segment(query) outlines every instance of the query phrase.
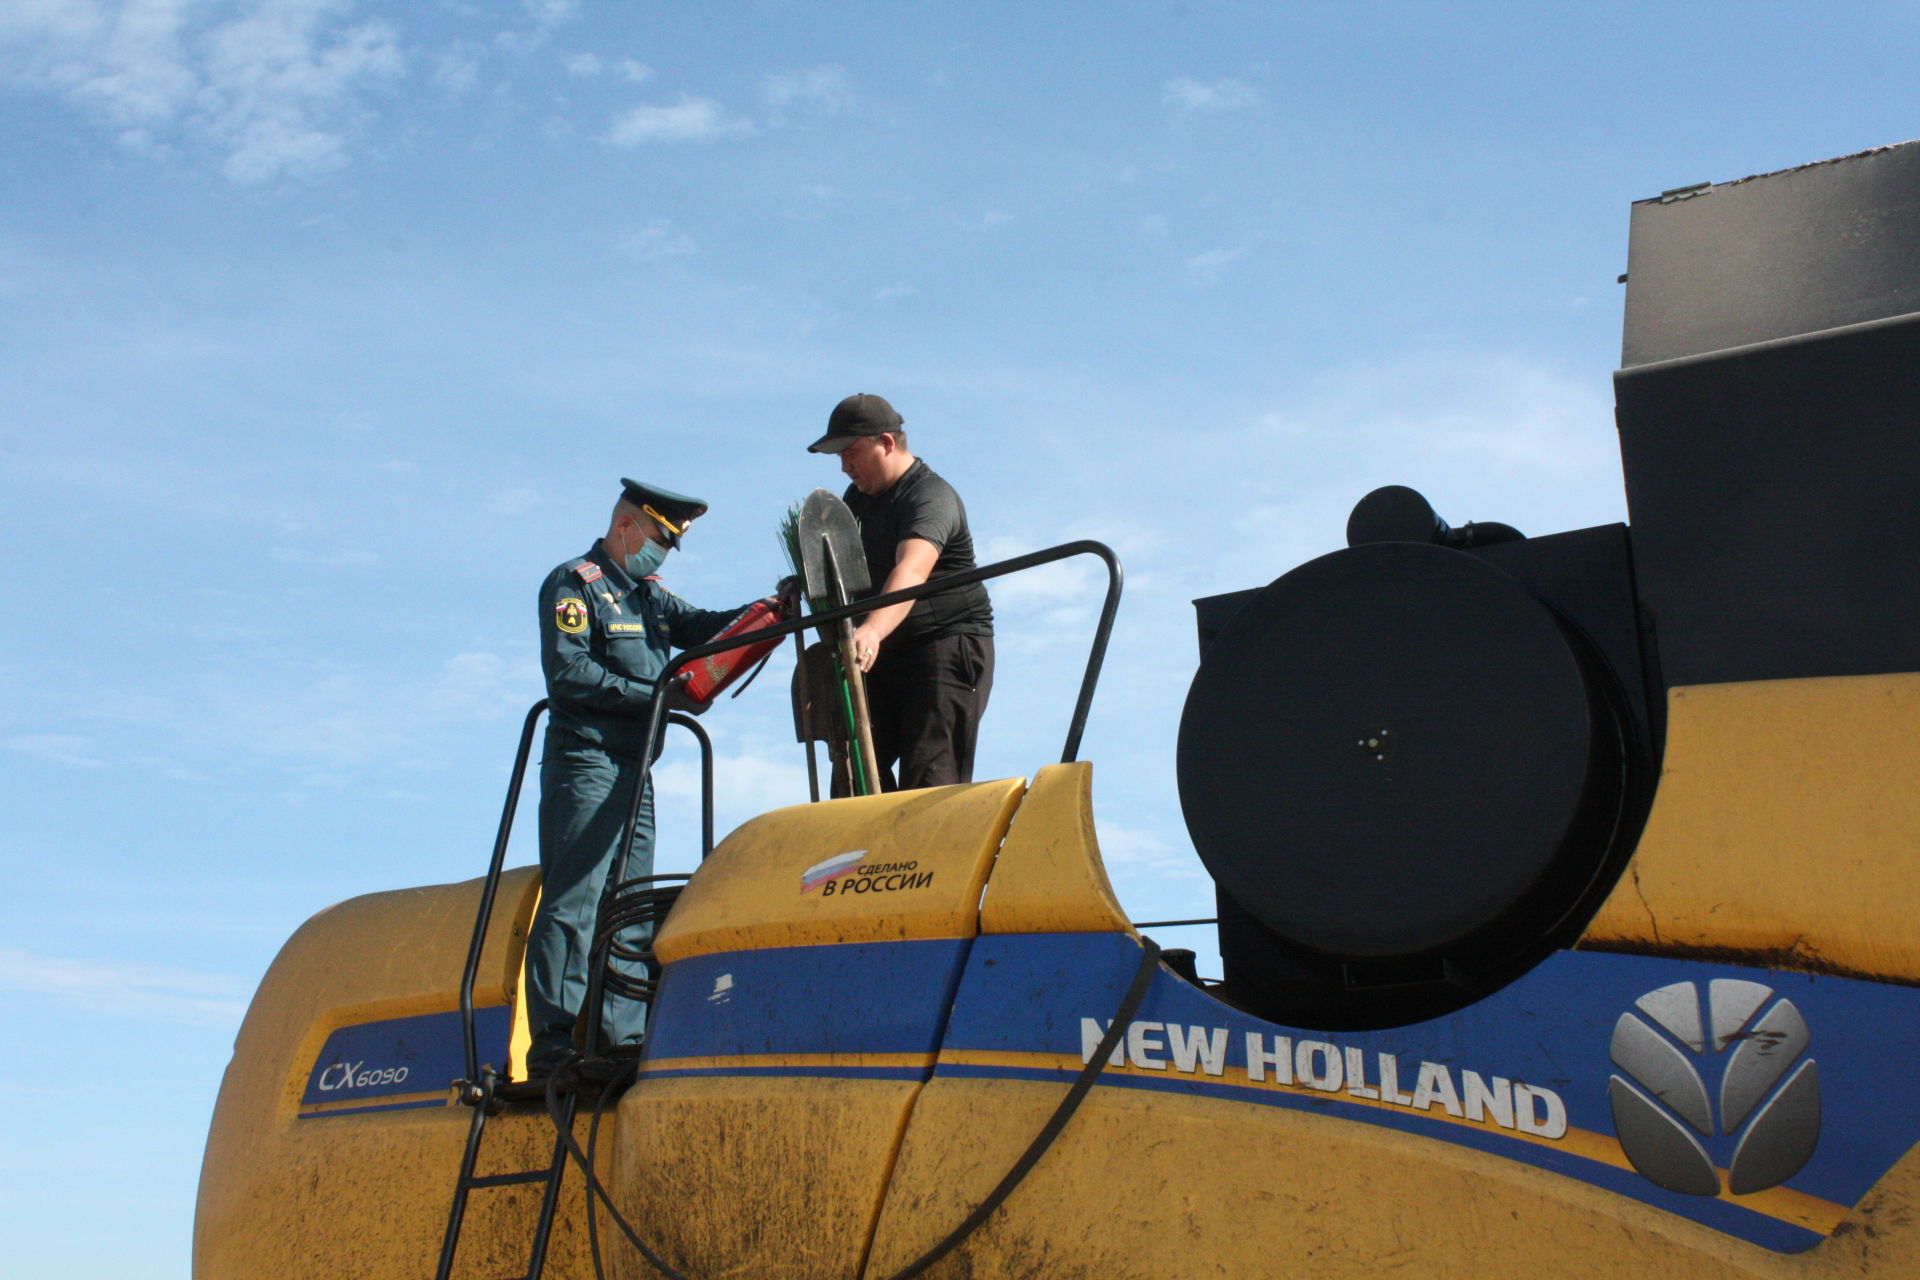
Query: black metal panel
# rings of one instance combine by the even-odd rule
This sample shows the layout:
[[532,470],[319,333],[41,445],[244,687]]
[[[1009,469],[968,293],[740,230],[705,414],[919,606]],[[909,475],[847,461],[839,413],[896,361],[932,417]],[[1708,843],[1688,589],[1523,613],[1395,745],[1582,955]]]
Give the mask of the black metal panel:
[[1614,524],[1474,548],[1469,553],[1502,568],[1578,630],[1607,669],[1629,724],[1628,737],[1637,760],[1657,760],[1663,744],[1665,699],[1651,632],[1644,629],[1636,601],[1632,554],[1627,525]]
[[1638,594],[1653,620],[1666,685],[1920,670],[1920,315],[1712,357],[1618,373],[1616,387]]
[[[1397,1025],[1442,1014],[1505,984],[1573,936],[1612,886],[1639,832],[1651,794],[1660,732],[1661,685],[1635,602],[1629,531],[1618,524],[1459,550],[1412,542],[1368,544],[1317,561],[1265,588],[1196,600],[1204,662],[1182,724],[1181,784],[1191,834],[1216,879],[1226,999],[1272,1019],[1335,1029]],[[1330,714],[1341,724],[1390,701],[1398,710],[1375,713],[1391,744],[1384,759],[1369,761],[1360,737],[1336,739],[1313,726]],[[1503,870],[1531,883],[1496,906],[1457,885],[1498,877]],[[1536,769],[1570,743],[1583,763],[1575,772]],[[1523,632],[1542,642],[1560,676],[1544,675]],[[1445,744],[1438,757],[1403,750],[1412,738]]]
[[1627,367],[1767,341],[1920,311],[1920,143],[1909,143],[1740,181],[1689,189],[1633,206],[1622,364]]
[[[1608,668],[1620,696],[1636,758],[1657,761],[1663,745],[1665,696],[1650,630],[1645,630],[1636,601],[1628,527],[1622,523],[1473,547],[1467,552],[1502,568],[1578,630]],[[1260,589],[1249,589],[1194,600],[1200,654],[1204,658],[1213,641]]]
[[1620,799],[1618,722],[1609,704],[1596,698],[1588,659],[1557,617],[1509,575],[1470,555],[1414,543],[1382,543],[1336,552],[1293,571],[1249,600],[1207,653],[1186,703],[1177,754],[1182,805],[1198,852],[1220,885],[1269,929],[1311,952],[1364,964],[1479,949],[1488,937],[1542,933],[1558,922],[1573,896],[1558,889],[1571,873],[1576,893],[1605,854]]
[[1199,650],[1203,658],[1214,640],[1226,627],[1244,604],[1259,593],[1257,588],[1197,599],[1192,602],[1195,608],[1198,631]]

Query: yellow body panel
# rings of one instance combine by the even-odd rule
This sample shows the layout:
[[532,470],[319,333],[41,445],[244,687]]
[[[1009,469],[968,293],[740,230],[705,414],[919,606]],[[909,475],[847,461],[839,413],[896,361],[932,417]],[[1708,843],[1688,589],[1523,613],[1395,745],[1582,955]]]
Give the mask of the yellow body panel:
[[[1234,1277],[1616,1278],[1679,1275],[1691,1280],[1791,1280],[1920,1274],[1920,1156],[1910,1153],[1852,1210],[1779,1187],[1742,1202],[1751,1209],[1834,1235],[1800,1254],[1776,1253],[1581,1180],[1461,1145],[1317,1111],[1162,1091],[1099,1086],[1009,1201],[928,1276]],[[1040,1130],[1066,1086],[1019,1078],[807,1078],[807,1071],[878,1068],[912,1076],[934,1055],[753,1053],[651,1061],[602,1129],[602,1166],[622,1207],[651,1242],[688,1275],[881,1280],[958,1225]],[[195,1272],[203,1280],[314,1274],[375,1277],[431,1275],[469,1112],[455,1106],[298,1120],[303,1082],[332,1027],[452,1007],[478,887],[470,884],[377,895],[322,913],[291,940],[255,998],[222,1091],[203,1173]],[[1912,889],[1897,872],[1913,862],[1920,817],[1897,772],[1840,731],[1849,715],[1885,746],[1920,685],[1901,678],[1676,691],[1668,772],[1640,855],[1588,938],[1616,950],[1754,948],[1887,973],[1906,961]],[[703,864],[660,934],[662,954],[723,970],[735,951],[1033,934],[1132,934],[1102,869],[1092,819],[1089,766],[1043,768],[1029,790],[1015,780],[779,810],[742,826]],[[517,1275],[532,1228],[534,1190],[476,1193],[457,1277]],[[536,878],[511,873],[485,954],[482,1002],[511,999]],[[911,862],[934,879],[912,891],[823,894],[800,884],[809,867],[857,850],[860,865]],[[550,1135],[542,1114],[520,1110],[490,1121],[484,1171],[543,1164]],[[578,1172],[562,1198],[549,1277],[590,1275]],[[948,1065],[1076,1068],[1074,1058],[945,1050]],[[1626,1169],[1614,1137],[1572,1130],[1556,1144],[1570,1155]],[[603,1253],[614,1276],[653,1274],[603,1219]],[[1793,816],[1818,804],[1819,823]]]
[[[1366,1280],[1385,1275],[1434,1280],[1635,1280],[1679,1276],[1689,1280],[1920,1274],[1920,1235],[1902,1228],[1897,1244],[1875,1238],[1920,1207],[1920,1155],[1909,1155],[1854,1214],[1854,1229],[1804,1254],[1777,1254],[1575,1180],[1474,1150],[1308,1112],[1120,1089],[1094,1089],[1057,1142],[1002,1207],[953,1256],[922,1273],[929,1278],[1044,1275],[1049,1280],[1204,1277],[1238,1280]],[[1050,1116],[1066,1086],[1008,1081],[935,1078],[917,1102],[875,1239],[867,1277],[885,1277],[938,1241],[992,1188]]]
[[[922,1085],[916,1082],[735,1077],[644,1080],[622,1098],[619,1108],[619,1157],[613,1166],[620,1207],[629,1220],[644,1225],[651,1246],[672,1265],[697,1278],[736,1276],[767,1280],[858,1276],[900,1135]],[[624,1243],[612,1274],[621,1278],[658,1274]]]
[[1036,775],[1010,826],[980,909],[981,934],[1071,932],[1133,932],[1099,858],[1091,801],[1092,764],[1080,762],[1045,766]]
[[[1910,1153],[1853,1212],[1779,1188],[1745,1204],[1824,1232],[1841,1220],[1833,1239],[1803,1254],[1778,1254],[1580,1181],[1461,1146],[1303,1111],[1115,1088],[1095,1088],[1039,1164],[997,1212],[950,1256],[922,1274],[931,1277],[1204,1277],[1358,1280],[1388,1274],[1450,1280],[1496,1276],[1606,1280],[1678,1275],[1694,1280],[1920,1274],[1920,1235],[1902,1226],[1920,1202],[1920,1154]],[[866,1276],[881,1280],[938,1242],[992,1189],[1050,1117],[1066,1085],[935,1076],[919,1093],[877,1226]],[[1015,818],[983,903],[983,933],[1131,930],[1111,899],[1090,818],[1090,766],[1043,768]],[[1558,1145],[1600,1162],[1630,1169],[1614,1137],[1575,1131]],[[942,1062],[986,1063],[991,1055],[946,1053]],[[1010,875],[1017,891],[1001,896],[1002,877]],[[1005,915],[987,926],[996,901]],[[1141,1072],[1109,1067],[1109,1076]]]
[[1913,746],[1914,727],[1920,724],[1920,673],[1724,684],[1671,689],[1664,766],[1652,814],[1626,873],[1591,923],[1581,945],[1655,953],[1724,952],[1737,962],[1912,982],[1920,979],[1920,763]]
[[[704,862],[655,940],[655,951],[664,963],[715,952],[867,941],[896,941],[973,936],[977,931],[981,889],[1025,786],[1025,779],[1005,780],[831,801],[776,810],[746,822],[723,841]],[[802,873],[835,857],[864,851],[861,867],[914,867],[883,874],[932,877],[924,886],[876,895],[846,891],[859,876],[810,890],[802,889]]]
[[[198,1280],[275,1280],[302,1275],[379,1278],[429,1275],[440,1244],[470,1112],[451,1105],[302,1119],[298,1107],[309,1070],[330,1033],[339,1026],[455,1009],[481,882],[372,894],[321,912],[294,934],[270,968],[250,1006],[219,1094],[202,1169],[195,1226],[194,1273]],[[517,1188],[477,1194],[458,1276],[505,1275],[523,1269],[537,1190]],[[527,927],[537,894],[537,873],[531,867],[504,875],[476,987],[476,1004],[497,1006],[516,988]],[[543,1114],[520,1111],[492,1122],[480,1173],[544,1166],[553,1133]],[[581,1205],[576,1178],[563,1214],[570,1224],[555,1236],[555,1260],[584,1260],[584,1241],[576,1231]],[[424,1095],[450,1098],[444,1081],[424,1082]]]

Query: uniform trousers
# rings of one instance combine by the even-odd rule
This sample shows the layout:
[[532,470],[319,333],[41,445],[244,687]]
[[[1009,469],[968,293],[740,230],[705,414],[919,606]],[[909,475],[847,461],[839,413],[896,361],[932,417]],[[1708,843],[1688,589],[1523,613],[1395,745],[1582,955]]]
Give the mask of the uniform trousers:
[[[539,824],[542,894],[527,942],[526,985],[532,1044],[527,1057],[530,1074],[545,1074],[573,1045],[573,1026],[587,991],[589,958],[595,921],[639,773],[640,757],[609,751],[565,729],[549,727],[542,761]],[[604,999],[602,1026],[608,1044],[635,1043],[641,1038],[646,1020],[646,1004],[609,992]],[[653,874],[655,824],[651,781],[634,822],[634,836],[624,876],[627,880]],[[622,944],[641,948],[651,941],[652,924],[642,923],[623,932]]]
[[965,634],[934,638],[897,652],[884,645],[879,660],[865,678],[868,702],[884,790],[913,789],[971,781],[979,727],[991,689],[994,666],[993,637]]

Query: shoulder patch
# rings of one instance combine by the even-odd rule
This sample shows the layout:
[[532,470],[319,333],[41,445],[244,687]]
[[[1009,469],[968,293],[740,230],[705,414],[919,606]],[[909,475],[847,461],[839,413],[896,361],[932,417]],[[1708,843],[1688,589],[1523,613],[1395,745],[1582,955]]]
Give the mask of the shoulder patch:
[[577,565],[574,571],[583,583],[591,583],[597,581],[603,577],[603,572],[597,564],[589,560]]
[[554,606],[555,623],[559,630],[568,634],[579,634],[587,630],[589,614],[583,601],[577,598],[569,597],[558,600]]

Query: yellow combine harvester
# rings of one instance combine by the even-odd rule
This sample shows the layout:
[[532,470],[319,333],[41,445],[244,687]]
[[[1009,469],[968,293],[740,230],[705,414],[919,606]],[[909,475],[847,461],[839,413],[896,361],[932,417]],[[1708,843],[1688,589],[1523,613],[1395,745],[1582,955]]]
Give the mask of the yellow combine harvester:
[[652,946],[658,981],[644,1053],[609,1090],[507,1102],[526,1045],[520,957],[539,886],[532,870],[360,898],[319,914],[289,941],[253,1000],[220,1095],[202,1174],[194,1256],[198,1278],[475,1276],[1068,1277],[1909,1277],[1920,1265],[1920,380],[1920,143],[1734,183],[1677,190],[1635,206],[1618,415],[1632,524],[1528,538],[1502,524],[1447,526],[1413,490],[1378,489],[1355,508],[1346,547],[1257,590],[1198,602],[1203,656],[1181,724],[1178,770],[1187,825],[1218,890],[1224,982],[1208,984],[1136,932],[1114,898],[1097,851],[1090,765],[1073,761],[1093,664],[1063,762],[1021,779],[796,806],[756,817],[719,843],[680,894],[644,883],[602,909],[627,920],[671,906]]

